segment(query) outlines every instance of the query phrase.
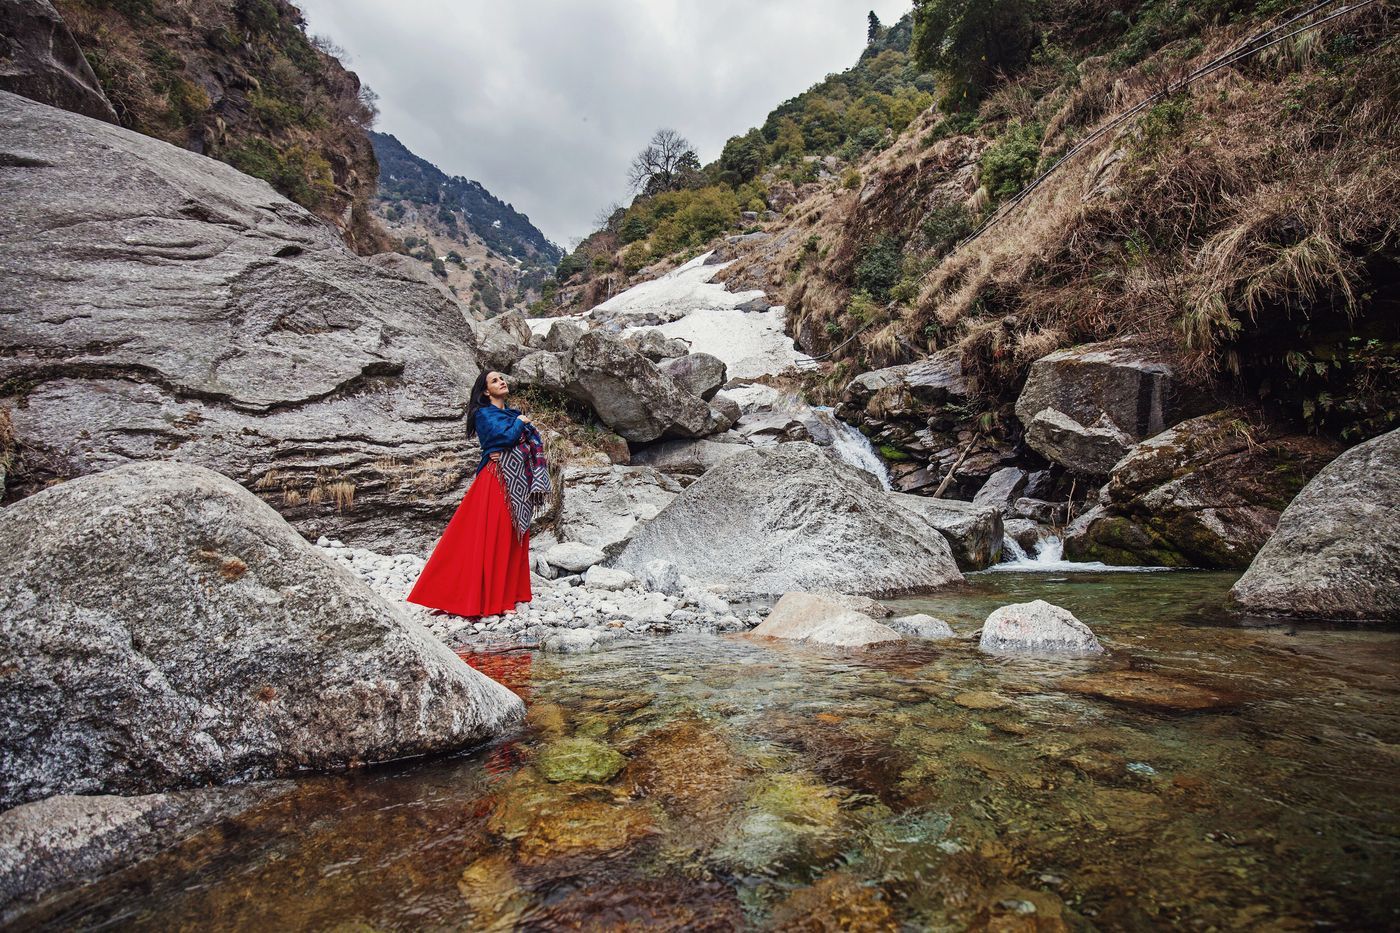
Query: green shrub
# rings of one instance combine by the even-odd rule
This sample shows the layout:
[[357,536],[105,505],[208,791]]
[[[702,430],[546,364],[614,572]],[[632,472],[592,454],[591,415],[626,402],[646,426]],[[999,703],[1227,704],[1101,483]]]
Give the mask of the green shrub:
[[922,221],[920,229],[930,250],[939,255],[946,253],[960,240],[972,231],[971,217],[965,207],[959,203],[949,203],[933,209]]
[[882,303],[888,300],[890,291],[901,277],[902,256],[899,242],[891,236],[883,236],[865,246],[860,252],[854,272],[854,285],[857,290],[866,292],[877,301]]
[[983,153],[980,163],[981,182],[987,189],[994,203],[1013,195],[1032,179],[1039,159],[1042,130],[1037,124],[1013,124],[999,139]]
[[854,168],[848,168],[842,176],[841,181],[841,185],[844,189],[853,190],[857,188],[861,185],[862,179],[861,173]]

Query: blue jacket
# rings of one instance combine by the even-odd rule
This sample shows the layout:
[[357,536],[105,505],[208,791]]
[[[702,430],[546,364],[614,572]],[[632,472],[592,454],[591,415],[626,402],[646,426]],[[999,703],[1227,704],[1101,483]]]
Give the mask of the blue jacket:
[[517,419],[522,412],[507,406],[499,409],[491,404],[485,404],[477,411],[475,424],[477,436],[481,445],[482,457],[476,471],[477,474],[486,466],[492,453],[501,452],[509,449],[518,443],[527,424]]

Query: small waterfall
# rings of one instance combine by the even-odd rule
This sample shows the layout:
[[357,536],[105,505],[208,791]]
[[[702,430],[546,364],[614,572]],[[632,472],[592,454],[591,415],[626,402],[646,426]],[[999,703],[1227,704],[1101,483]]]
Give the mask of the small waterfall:
[[890,479],[884,464],[866,436],[853,426],[835,417],[833,409],[829,407],[817,407],[813,409],[831,429],[831,447],[843,461],[876,477],[886,491],[892,490]]
[[1087,562],[1068,561],[1063,558],[1064,543],[1059,536],[1051,534],[1043,537],[1036,543],[1033,554],[1028,554],[1020,544],[1009,536],[1005,536],[1003,542],[1003,561],[987,569],[988,571],[1013,572],[1151,572],[1171,570],[1165,567],[1119,566],[1109,565],[1099,562]]

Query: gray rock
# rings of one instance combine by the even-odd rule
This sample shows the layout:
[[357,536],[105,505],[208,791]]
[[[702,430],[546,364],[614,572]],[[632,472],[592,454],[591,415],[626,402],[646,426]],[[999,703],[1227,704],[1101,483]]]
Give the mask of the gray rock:
[[1012,508],[1012,516],[1031,520],[1041,524],[1050,525],[1063,525],[1069,511],[1068,504],[1064,502],[1053,502],[1037,499],[1023,497],[1016,500]]
[[892,629],[906,636],[928,640],[938,640],[955,637],[955,633],[946,621],[921,613],[890,619],[885,624]]
[[903,640],[899,633],[867,616],[847,608],[838,601],[813,593],[789,592],[780,599],[766,619],[750,632],[750,637],[783,639],[844,647],[859,647],[877,643]]
[[681,491],[680,483],[647,465],[613,466],[607,467],[567,467],[564,474],[565,498],[559,525],[560,534],[566,541],[579,542],[600,549],[606,557],[616,554],[635,532],[640,524],[650,520],[670,504]]
[[513,693],[470,668],[414,622],[296,533],[271,508],[224,476],[186,464],[134,464],[56,486],[0,511],[0,652],[14,668],[0,683],[0,742],[7,754],[0,780],[0,805],[10,805],[57,793],[141,793],[333,768],[460,748],[492,737],[521,719],[524,704]]
[[1010,518],[1003,521],[1004,534],[1019,545],[1029,555],[1033,555],[1041,542],[1051,535],[1051,531],[1047,526],[1029,518]]
[[991,613],[984,624],[979,647],[983,652],[999,655],[1023,655],[1041,657],[1088,657],[1103,654],[1103,649],[1090,629],[1067,610],[1042,600],[1004,606]]
[[603,423],[630,442],[647,442],[663,437],[700,437],[717,429],[707,403],[679,386],[651,362],[619,341],[595,329],[580,337],[573,354],[567,391],[570,396],[591,406]]
[[530,327],[522,315],[516,311],[509,311],[478,324],[476,329],[479,341],[478,350],[482,364],[491,369],[502,372],[510,372],[515,365],[532,352]]
[[1025,437],[1028,445],[1049,459],[1080,475],[1105,477],[1133,445],[1134,439],[1122,431],[1104,415],[1089,427],[1056,409],[1046,409],[1038,412],[1029,423]]
[[[1173,422],[1169,405],[1173,384],[1172,369],[1129,339],[1070,347],[1050,354],[1033,363],[1025,385],[1015,405],[1017,417],[1029,428],[1039,414],[1052,409],[1082,426],[1095,426],[1104,417],[1128,438],[1128,445],[1161,432]],[[1027,441],[1034,449],[1041,450],[1028,435]],[[1106,474],[1111,462],[1101,472]]]
[[1004,512],[1009,510],[1011,502],[1016,498],[1026,483],[1027,477],[1026,471],[1013,467],[1007,467],[994,471],[974,496],[973,503],[977,505],[994,507]]
[[708,438],[689,440],[672,440],[655,442],[632,452],[632,464],[650,466],[662,472],[700,475],[732,456],[741,453],[750,448],[746,444],[725,442]]
[[455,296],[444,281],[432,273],[431,267],[418,260],[400,253],[392,252],[385,252],[364,257],[364,261],[390,274],[409,281],[430,285],[461,311],[466,314]]
[[584,584],[592,588],[610,591],[623,590],[637,582],[637,577],[624,571],[594,565],[590,567],[584,575]]
[[728,421],[731,426],[741,418],[743,413],[740,404],[735,400],[722,394],[717,393],[709,400],[713,410],[719,411]]
[[775,595],[793,590],[830,589],[875,595],[926,591],[961,578],[945,538],[926,518],[898,506],[891,495],[868,484],[860,470],[831,461],[814,444],[790,443],[771,449],[753,449],[723,461],[687,488],[662,513],[639,530],[612,565],[637,573],[652,559],[674,560],[682,573],[701,584],[722,584],[741,592]]
[[[580,573],[603,560],[606,556],[602,549],[578,542],[564,542],[549,548],[544,555],[547,562],[554,566],[570,573]],[[562,582],[567,577],[560,577]]]
[[18,919],[24,908],[42,899],[48,893],[77,887],[154,855],[208,825],[241,812],[292,788],[290,781],[267,781],[244,787],[210,788],[135,796],[99,795],[58,795],[18,806],[0,813],[0,923],[8,925]]
[[558,354],[545,350],[537,350],[523,357],[511,370],[508,382],[514,384],[512,388],[537,387],[556,392],[563,392],[567,383],[567,375],[565,365]]
[[682,339],[668,337],[660,330],[653,327],[628,334],[623,338],[623,342],[643,356],[652,361],[658,363],[671,359],[683,357],[690,353],[690,345]]
[[970,397],[973,389],[961,370],[961,350],[947,349],[931,355],[924,360],[863,373],[852,380],[845,388],[842,399],[843,417],[849,412],[861,412],[884,419]]
[[599,633],[586,628],[556,630],[542,639],[539,646],[546,651],[566,654],[587,653],[600,649]]
[[965,571],[984,569],[1000,560],[1004,531],[1000,509],[969,502],[898,493],[892,493],[893,500],[903,507],[918,513],[937,528],[948,541],[960,569]]
[[132,461],[173,459],[214,468],[260,494],[311,539],[323,533],[387,552],[427,552],[464,495],[477,457],[463,424],[471,385],[479,371],[473,331],[456,306],[433,287],[376,268],[349,252],[336,232],[259,181],[223,164],[151,138],[0,92],[0,173],[6,181],[0,216],[7,242],[0,254],[0,291],[7,309],[0,341],[0,375],[22,455],[8,481],[11,495],[28,495],[52,483]]
[[692,394],[708,401],[712,399],[727,380],[727,367],[723,361],[707,353],[697,352],[662,362],[659,366],[660,370],[672,379],[676,384]]
[[554,353],[561,354],[571,352],[580,338],[587,330],[586,326],[579,322],[572,320],[562,319],[552,323],[545,337],[544,349]]
[[879,601],[868,596],[842,593],[832,590],[816,590],[814,595],[818,595],[830,601],[838,603],[845,608],[871,617],[875,619],[886,619],[894,613],[889,608]]
[[645,589],[652,592],[673,595],[679,595],[683,590],[679,569],[672,561],[658,559],[649,562],[641,569],[640,582]]
[[1395,430],[1351,448],[1319,472],[1283,511],[1277,527],[1230,593],[1244,609],[1258,613],[1334,619],[1400,620],[1400,430]]
[[61,17],[47,0],[0,0],[0,90],[11,92],[44,104],[114,124],[119,122],[116,112],[103,91],[88,62]]

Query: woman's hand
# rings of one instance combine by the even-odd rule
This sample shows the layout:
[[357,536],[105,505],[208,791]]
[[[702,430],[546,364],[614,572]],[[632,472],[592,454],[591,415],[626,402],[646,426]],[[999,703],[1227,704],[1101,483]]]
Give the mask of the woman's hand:
[[500,462],[503,453],[498,451],[490,454],[490,459],[494,462]]
[[528,425],[533,423],[531,418],[523,414],[518,415],[518,420]]

